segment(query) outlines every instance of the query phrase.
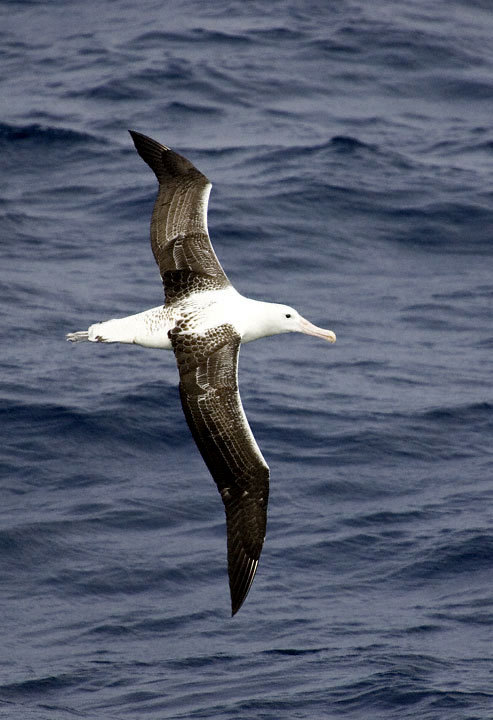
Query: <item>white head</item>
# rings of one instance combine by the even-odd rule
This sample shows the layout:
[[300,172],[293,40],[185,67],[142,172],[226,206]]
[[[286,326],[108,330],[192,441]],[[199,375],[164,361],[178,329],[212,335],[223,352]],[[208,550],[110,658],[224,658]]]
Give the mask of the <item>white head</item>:
[[300,332],[324,339],[332,343],[336,341],[336,336],[334,332],[318,327],[314,325],[304,318],[293,308],[289,306],[275,303],[256,302],[256,314],[255,325],[249,328],[243,337],[243,342],[247,342],[262,337],[291,332]]

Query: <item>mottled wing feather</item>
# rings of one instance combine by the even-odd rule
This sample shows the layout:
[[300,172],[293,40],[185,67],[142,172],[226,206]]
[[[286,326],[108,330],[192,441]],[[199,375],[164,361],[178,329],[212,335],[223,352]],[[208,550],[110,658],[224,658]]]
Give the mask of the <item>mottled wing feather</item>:
[[185,416],[195,441],[217,485],[225,506],[227,525],[228,549],[228,568],[233,615],[240,608],[252,584],[265,537],[269,486],[269,470],[254,438],[243,410],[237,384],[237,368],[240,338],[231,325],[222,325],[201,335],[186,333],[179,323],[170,333],[180,375],[180,395]]
[[185,158],[167,147],[137,132],[130,131],[137,151],[154,172],[159,182],[159,189],[153,211],[151,223],[151,246],[167,291],[167,274],[178,271],[197,273],[201,276],[207,276],[208,283],[216,288],[225,287],[229,283],[211,245],[207,227],[207,208],[211,185],[210,181]]

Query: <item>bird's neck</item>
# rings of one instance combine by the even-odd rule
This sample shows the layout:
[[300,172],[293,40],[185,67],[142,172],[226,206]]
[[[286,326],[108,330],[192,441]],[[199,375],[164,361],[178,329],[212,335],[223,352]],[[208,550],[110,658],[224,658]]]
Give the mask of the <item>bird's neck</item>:
[[248,298],[244,298],[246,302],[244,316],[244,327],[242,335],[242,343],[250,342],[254,340],[284,332],[276,326],[275,319],[277,314],[275,311],[276,304],[272,303],[253,300]]

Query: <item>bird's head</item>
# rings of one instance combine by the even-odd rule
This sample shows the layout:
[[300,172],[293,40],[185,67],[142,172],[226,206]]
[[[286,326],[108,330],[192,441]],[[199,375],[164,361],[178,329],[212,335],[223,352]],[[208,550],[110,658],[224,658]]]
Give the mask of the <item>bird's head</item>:
[[321,338],[332,343],[336,341],[336,334],[332,331],[317,327],[304,318],[292,307],[280,304],[248,300],[249,305],[248,322],[243,334],[243,343],[263,337],[290,332],[299,332]]
[[299,332],[321,338],[332,343],[336,342],[336,336],[333,331],[321,328],[316,326],[304,318],[293,308],[289,306],[275,304],[274,307],[275,320],[278,328],[277,333],[294,332]]

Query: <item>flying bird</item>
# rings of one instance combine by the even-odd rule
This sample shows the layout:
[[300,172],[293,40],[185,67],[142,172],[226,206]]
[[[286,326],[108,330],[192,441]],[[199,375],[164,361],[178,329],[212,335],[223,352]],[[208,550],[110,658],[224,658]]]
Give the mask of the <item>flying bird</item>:
[[232,615],[240,609],[253,582],[265,538],[269,487],[269,469],[254,438],[243,409],[238,389],[238,360],[240,345],[262,337],[289,332],[301,332],[332,342],[336,340],[334,332],[314,326],[290,306],[250,299],[239,294],[230,283],[211,245],[207,224],[207,212],[211,183],[190,161],[169,148],[138,132],[130,131],[138,153],[154,172],[160,184],[151,219],[151,247],[163,281],[165,297],[164,305],[127,317],[93,324],[87,330],[67,334],[67,340],[74,342],[127,343],[174,351],[180,377],[179,391],[185,417],[196,444],[219,490],[226,512],[228,568]]

